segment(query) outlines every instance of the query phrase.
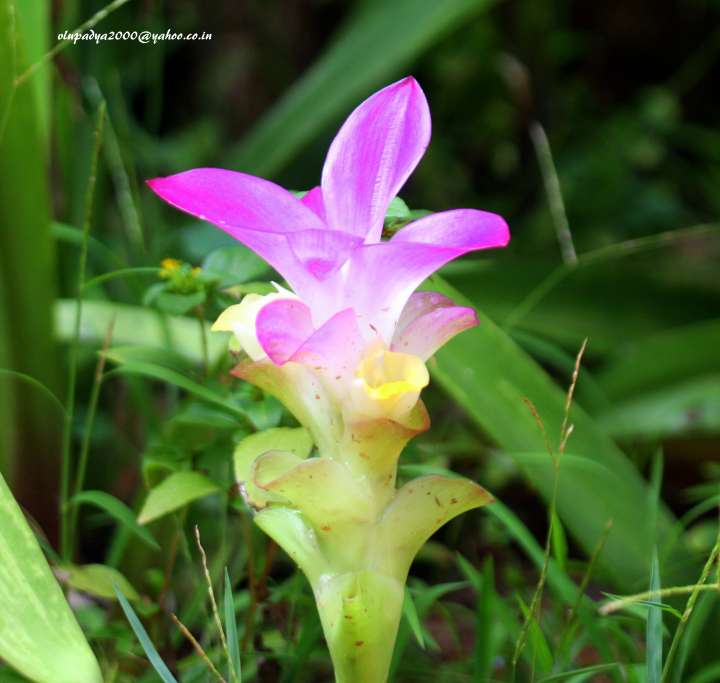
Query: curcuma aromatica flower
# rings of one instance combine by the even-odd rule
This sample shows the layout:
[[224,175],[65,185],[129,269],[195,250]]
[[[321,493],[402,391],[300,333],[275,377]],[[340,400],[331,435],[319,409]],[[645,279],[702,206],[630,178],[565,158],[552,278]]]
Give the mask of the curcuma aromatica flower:
[[425,96],[414,78],[406,78],[375,93],[350,115],[331,145],[323,168],[321,184],[300,199],[270,181],[237,172],[212,168],[196,169],[148,182],[151,188],[171,205],[216,225],[260,255],[282,275],[289,286],[267,296],[249,295],[221,315],[213,329],[232,332],[247,356],[233,372],[279,398],[308,431],[318,453],[310,458],[311,444],[290,446],[287,431],[277,430],[275,442],[264,437],[255,448],[246,443],[236,455],[236,469],[245,498],[256,511],[255,522],[290,554],[311,582],[339,683],[382,683],[386,679],[402,607],[404,585],[412,559],[431,534],[459,513],[491,502],[489,493],[466,479],[426,476],[396,487],[397,459],[408,440],[429,427],[429,419],[419,395],[430,379],[424,362],[453,335],[478,323],[475,312],[436,293],[414,291],[422,281],[447,262],[470,251],[505,246],[510,238],[506,222],[496,214],[470,209],[450,210],[418,219],[383,241],[382,228],[387,208],[421,158],[430,140],[430,116]]

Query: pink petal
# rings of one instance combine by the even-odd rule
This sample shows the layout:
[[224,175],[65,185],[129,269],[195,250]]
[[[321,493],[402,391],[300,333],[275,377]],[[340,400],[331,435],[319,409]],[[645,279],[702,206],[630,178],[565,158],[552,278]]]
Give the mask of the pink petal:
[[239,172],[210,168],[201,168],[147,181],[152,190],[168,203],[200,219],[213,223],[260,255],[288,280],[294,288],[308,278],[301,264],[297,261],[284,236],[295,231],[323,229],[324,224],[313,211],[303,204],[293,195],[272,182]]
[[509,229],[504,219],[497,214],[473,209],[457,209],[437,213],[418,219],[396,233],[390,242],[430,244],[437,247],[455,249],[462,253],[489,248],[506,246],[510,239]]
[[472,308],[455,306],[449,298],[434,292],[415,292],[409,299],[401,314],[391,346],[392,350],[415,355],[426,360],[455,335],[462,331],[478,324],[477,314]]
[[339,309],[350,305],[356,310],[362,333],[378,332],[387,342],[391,340],[402,310],[413,291],[430,275],[448,262],[470,251],[505,246],[510,238],[505,220],[494,214],[472,210],[456,210],[434,214],[414,222],[397,233],[391,241],[375,244],[366,244],[355,250],[344,268],[329,279],[319,296],[327,296],[336,288],[343,288],[343,298],[336,304]]
[[256,319],[256,334],[264,351],[275,365],[283,365],[288,362],[299,363],[315,369],[327,370],[333,377],[353,372],[359,362],[363,341],[359,332],[354,311],[347,309],[336,314],[318,329],[313,329],[310,308],[300,301],[287,299],[282,299],[271,302],[262,308]]
[[322,190],[328,224],[331,228],[348,232],[365,238],[366,242],[376,242],[380,239],[384,217],[389,203],[398,192],[418,163],[429,143],[431,123],[427,102],[421,88],[411,76],[384,88],[359,105],[344,123],[330,147],[322,173]]
[[258,341],[269,358],[277,365],[283,365],[313,333],[312,318],[310,310],[307,305],[298,300],[288,299],[281,299],[269,303],[262,308],[257,316],[255,326]]
[[326,221],[326,215],[324,202],[322,194],[322,190],[320,186],[316,186],[305,194],[300,200],[303,204],[309,208],[324,222]]
[[353,374],[358,364],[362,353],[364,343],[359,330],[355,313],[352,309],[348,308],[334,315],[309,338],[303,344],[293,355],[290,360],[299,363],[316,368],[327,370],[333,379]]
[[362,238],[347,233],[324,229],[326,230],[307,230],[288,233],[286,237],[296,257],[306,270],[318,280],[323,280],[344,263],[350,255],[362,242]]

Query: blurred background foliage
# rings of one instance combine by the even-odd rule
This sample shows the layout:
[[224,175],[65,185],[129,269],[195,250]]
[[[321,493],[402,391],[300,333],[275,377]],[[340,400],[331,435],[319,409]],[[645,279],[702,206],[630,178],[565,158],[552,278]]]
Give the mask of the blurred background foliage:
[[[478,207],[505,215],[514,237],[508,249],[454,262],[429,284],[477,307],[483,324],[453,341],[430,366],[435,380],[425,396],[435,425],[403,457],[405,475],[450,468],[480,481],[503,502],[469,514],[439,533],[416,562],[393,675],[397,681],[510,680],[515,644],[526,638],[517,680],[662,680],[651,656],[676,641],[663,681],[720,681],[720,662],[713,646],[719,622],[713,595],[705,594],[675,641],[685,596],[600,618],[595,610],[604,593],[646,590],[654,550],[658,550],[661,585],[693,584],[716,539],[720,444],[720,190],[720,4],[715,0],[592,3],[393,0],[203,3],[191,0],[0,1],[0,367],[25,375],[0,377],[0,468],[43,538],[109,680],[156,680],[112,598],[109,576],[87,567],[96,563],[120,572],[162,655],[183,681],[207,680],[205,668],[165,614],[175,610],[216,659],[221,657],[207,613],[192,526],[198,524],[219,586],[225,564],[231,572],[246,681],[326,681],[329,670],[310,593],[287,560],[253,528],[233,485],[231,449],[249,433],[294,422],[275,401],[230,378],[225,343],[206,333],[207,323],[243,292],[262,290],[271,273],[217,229],[168,209],[146,189],[142,180],[198,166],[220,166],[262,175],[299,191],[317,185],[327,144],[348,112],[374,89],[412,72],[430,99],[434,133],[429,151],[401,195],[412,210]],[[556,451],[576,353],[589,338],[569,420],[576,427],[562,456],[545,597],[532,601],[541,569],[555,469],[526,397],[536,409]],[[61,33],[91,19],[95,31],[209,32],[209,41],[79,42],[40,62]],[[61,532],[57,510],[63,490],[73,499]],[[36,379],[65,404],[65,423],[46,393],[28,378]],[[387,225],[394,230],[407,218],[402,209]],[[82,293],[82,320],[76,323],[78,286]],[[557,240],[566,219],[572,240]]]

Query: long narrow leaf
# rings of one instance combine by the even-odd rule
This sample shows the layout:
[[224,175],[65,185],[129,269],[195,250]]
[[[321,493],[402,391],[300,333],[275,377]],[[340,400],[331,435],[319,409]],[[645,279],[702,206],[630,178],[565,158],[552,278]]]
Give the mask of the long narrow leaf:
[[492,4],[489,0],[445,0],[441,2],[418,2],[414,0],[395,0],[391,2],[366,2],[349,21],[319,60],[269,113],[230,157],[231,166],[262,175],[271,175],[279,169],[306,143],[335,118],[345,114],[370,92],[372,87],[397,74],[410,60],[451,29]]
[[[649,603],[646,627],[646,677],[647,683],[660,683],[662,670],[662,644],[663,632],[662,609],[659,605]],[[653,552],[650,585],[650,590],[657,591],[661,589],[657,552]]]
[[233,674],[232,678],[239,683],[242,683],[242,671],[236,620],[232,588],[227,568],[225,568],[224,583],[224,614],[225,630],[230,656],[230,664]]
[[[438,353],[431,370],[436,380],[459,402],[482,429],[496,442],[514,455],[528,449],[545,450],[544,440],[524,399],[530,400],[543,420],[548,434],[556,440],[564,417],[565,394],[563,390],[492,321],[481,314],[481,325],[457,337]],[[568,445],[577,456],[588,463],[588,467],[564,467],[557,503],[557,511],[565,527],[589,554],[611,518],[615,523],[599,560],[621,586],[634,589],[647,583],[648,569],[646,560],[655,541],[655,529],[648,528],[646,514],[647,487],[630,460],[578,405],[570,410],[570,422],[575,427]],[[549,457],[517,460],[526,475],[548,500],[552,492],[554,469]],[[658,512],[657,538],[664,539],[673,519],[668,510],[660,505]],[[470,303],[438,277],[432,279],[432,288],[466,305]],[[681,582],[687,569],[687,556],[677,548],[672,556],[674,571],[681,575],[671,577]],[[598,480],[591,471],[593,464],[610,474]],[[579,499],[584,501],[581,511],[577,505]]]
[[118,600],[125,615],[148,658],[153,667],[165,683],[177,683],[176,679],[172,674],[163,661],[151,641],[145,629],[135,613],[131,605],[116,585],[115,592]]
[[32,532],[1,475],[0,478],[0,612],[0,657],[35,683],[101,683],[102,677],[98,664]]
[[159,545],[147,529],[139,525],[132,510],[121,501],[111,495],[101,491],[84,491],[72,497],[70,504],[88,504],[99,508],[105,512],[118,522],[145,542],[146,544],[155,549],[159,549]]

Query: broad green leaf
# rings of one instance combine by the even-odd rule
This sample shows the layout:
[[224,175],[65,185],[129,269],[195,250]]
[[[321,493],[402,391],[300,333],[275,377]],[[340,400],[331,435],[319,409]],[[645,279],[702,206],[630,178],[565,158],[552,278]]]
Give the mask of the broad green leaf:
[[98,597],[115,600],[116,596],[113,586],[117,585],[130,600],[137,600],[141,597],[127,579],[117,570],[111,567],[100,564],[90,564],[88,565],[70,565],[61,567],[60,571],[64,574],[64,582],[75,589]]
[[[191,318],[167,316],[147,308],[103,301],[90,300],[83,303],[80,334],[81,342],[101,347],[109,325],[114,322],[113,343],[119,346],[134,345],[168,350],[199,366],[203,363],[203,355],[199,321]],[[55,303],[55,337],[61,341],[68,341],[73,334],[75,304],[74,300],[60,300]],[[205,323],[204,330],[208,345],[209,362],[214,363],[227,352],[228,333],[210,333],[210,325]]]
[[720,432],[720,373],[708,376],[700,377],[635,396],[625,400],[617,400],[611,409],[597,416],[598,423],[616,438],[630,438],[634,437],[654,439],[685,434],[712,434]]
[[138,524],[146,524],[174,511],[198,499],[219,491],[219,486],[197,471],[182,471],[171,474],[157,486],[151,490],[139,514],[138,519]]
[[411,60],[443,35],[492,4],[489,0],[453,0],[419,3],[414,0],[395,0],[390,3],[377,1],[362,3],[320,58],[260,122],[250,133],[238,149],[230,154],[229,166],[265,176],[271,175],[281,168],[307,143],[333,120],[347,114],[379,84],[396,76]]
[[99,508],[105,512],[134,534],[143,540],[146,544],[155,549],[159,549],[159,545],[147,529],[139,525],[132,510],[121,501],[111,495],[101,491],[84,491],[72,497],[71,504],[88,504]]
[[712,320],[692,325],[675,328],[641,339],[621,347],[609,357],[603,371],[598,376],[598,382],[611,400],[626,400],[630,397],[680,384],[689,379],[700,378],[720,372],[720,320]]
[[307,428],[295,428],[279,427],[252,434],[246,437],[237,444],[233,454],[235,477],[237,481],[248,481],[252,465],[256,458],[268,451],[274,450],[290,452],[303,459],[309,456],[313,446],[312,438]]
[[102,677],[98,664],[63,595],[32,532],[4,480],[0,475],[0,513],[2,520],[0,527],[0,657],[35,683],[102,683]]
[[444,271],[446,277],[482,311],[514,334],[518,330],[559,343],[573,355],[584,338],[590,338],[589,353],[622,353],[623,347],[668,328],[691,325],[714,314],[720,304],[720,292],[707,278],[690,279],[687,285],[679,288],[672,274],[677,272],[678,247],[715,252],[720,248],[720,225],[699,225],[614,244],[581,254],[577,263],[557,266],[556,262],[510,252],[494,252],[491,258],[466,260],[450,264]]
[[[638,527],[642,528],[644,521],[648,526],[647,534],[653,525],[647,514],[647,499],[640,501],[622,498],[620,492],[624,485],[617,473],[605,465],[586,457],[580,457],[573,452],[560,455],[560,470],[556,511],[567,527],[572,527],[584,537],[590,537],[594,530],[593,520],[588,511],[612,509],[613,526],[608,538],[626,550],[622,558],[617,558],[612,569],[614,576],[630,575],[636,565],[647,564],[647,557],[638,546]],[[544,452],[529,453],[513,452],[511,454],[532,481],[541,481],[552,476],[554,472],[549,456]],[[638,517],[636,507],[639,502],[642,508],[642,517]],[[582,500],[582,506],[578,507],[578,500]],[[662,514],[662,507],[658,507],[658,513]],[[594,538],[595,544],[601,533]]]
[[[531,401],[543,421],[546,430],[556,447],[564,414],[565,392],[492,321],[480,312],[480,325],[460,335],[438,353],[430,368],[435,379],[468,413],[490,438],[513,455],[531,450],[545,451],[544,437],[525,401]],[[654,531],[646,527],[647,486],[631,462],[609,437],[575,404],[568,420],[575,426],[568,445],[577,456],[596,463],[613,475],[598,480],[579,469],[568,472],[566,482],[558,497],[558,513],[565,527],[589,554],[610,518],[615,521],[599,560],[619,584],[632,589],[646,584],[648,569],[646,559],[654,542]],[[544,459],[518,462],[528,478],[549,501],[552,491],[555,470],[548,455]],[[430,281],[431,288],[447,295],[464,306],[470,303],[438,277]],[[665,507],[660,507],[658,515],[658,536],[664,539],[673,519]],[[688,557],[678,548],[671,564],[683,575],[682,568]],[[577,500],[583,500],[583,507],[578,509]],[[627,526],[620,521],[632,520]]]

